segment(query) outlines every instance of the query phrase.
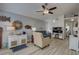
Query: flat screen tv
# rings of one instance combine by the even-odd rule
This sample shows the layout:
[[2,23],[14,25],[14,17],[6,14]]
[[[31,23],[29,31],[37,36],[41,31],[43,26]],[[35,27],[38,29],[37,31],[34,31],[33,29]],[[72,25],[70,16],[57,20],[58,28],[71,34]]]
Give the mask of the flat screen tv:
[[53,33],[62,33],[63,31],[62,32],[62,27],[53,27]]

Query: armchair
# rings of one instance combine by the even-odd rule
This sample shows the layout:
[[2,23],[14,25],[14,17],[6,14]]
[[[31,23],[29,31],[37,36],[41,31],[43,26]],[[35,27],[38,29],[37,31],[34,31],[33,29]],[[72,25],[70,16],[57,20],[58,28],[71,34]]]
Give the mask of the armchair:
[[38,32],[33,32],[34,42],[35,45],[40,47],[41,48],[45,48],[43,47],[49,46],[50,42],[50,38],[48,37],[46,37],[44,38],[42,33]]

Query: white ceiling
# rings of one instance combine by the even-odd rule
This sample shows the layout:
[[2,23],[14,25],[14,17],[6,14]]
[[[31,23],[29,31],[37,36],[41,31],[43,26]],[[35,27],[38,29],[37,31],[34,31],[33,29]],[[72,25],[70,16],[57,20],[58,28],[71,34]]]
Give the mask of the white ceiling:
[[0,9],[6,11],[14,13],[19,14],[26,16],[33,17],[41,20],[45,20],[51,17],[57,17],[57,16],[69,13],[73,12],[77,12],[78,10],[78,6],[79,4],[73,3],[50,3],[48,4],[48,8],[55,7],[57,7],[57,9],[53,11],[55,13],[52,15],[44,15],[43,17],[42,13],[38,13],[35,11],[42,10],[41,5],[44,3],[2,3],[4,4],[0,3]]

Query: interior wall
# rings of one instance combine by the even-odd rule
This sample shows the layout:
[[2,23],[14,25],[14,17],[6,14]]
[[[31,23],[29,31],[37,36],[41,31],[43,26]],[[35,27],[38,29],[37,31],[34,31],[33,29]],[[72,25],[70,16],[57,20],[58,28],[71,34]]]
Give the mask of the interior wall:
[[41,30],[39,31],[44,30],[46,29],[46,25],[45,21],[35,19],[21,15],[15,14],[13,13],[0,10],[0,16],[4,16],[11,17],[11,21],[18,20],[22,21],[23,23],[23,25],[30,25],[37,28],[37,30]]
[[[22,22],[24,26],[26,25],[30,25],[34,27],[36,27],[37,31],[42,31],[46,29],[46,22],[45,21],[33,19],[28,17],[16,14],[9,12],[4,11],[0,11],[0,16],[4,16],[11,17],[11,21],[18,20]],[[8,38],[7,37],[7,33],[4,28],[3,42],[3,49],[5,47],[7,43],[6,43]],[[4,25],[0,23],[0,27],[1,26],[5,28],[7,27],[5,26]]]
[[[53,18],[50,20],[48,22],[46,26],[47,31],[50,31],[52,34],[52,28],[55,27],[62,27],[63,31],[63,40],[64,38],[64,15],[62,15],[58,17],[53,19]],[[55,22],[52,21],[55,20]]]

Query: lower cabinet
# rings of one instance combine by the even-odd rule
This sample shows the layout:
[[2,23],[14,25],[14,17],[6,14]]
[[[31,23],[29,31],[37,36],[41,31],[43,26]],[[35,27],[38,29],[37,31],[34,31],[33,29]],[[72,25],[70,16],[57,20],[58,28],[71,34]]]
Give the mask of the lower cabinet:
[[77,37],[72,36],[74,35],[70,35],[69,40],[69,49],[73,49],[74,50],[79,51],[79,38]]
[[16,47],[17,45],[17,41],[12,41],[11,44],[10,48],[11,47]]
[[18,35],[14,36],[9,36],[8,39],[8,48],[12,48],[23,44],[27,44],[27,36],[22,36],[24,35],[20,36],[16,36]]

